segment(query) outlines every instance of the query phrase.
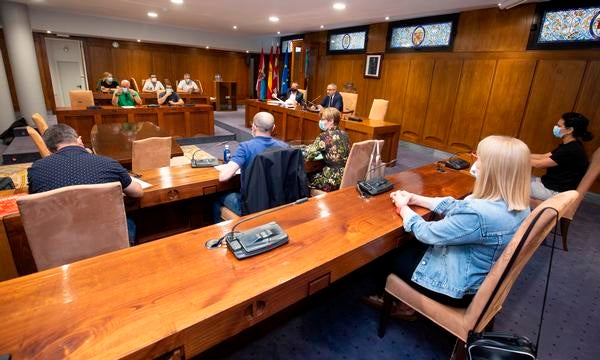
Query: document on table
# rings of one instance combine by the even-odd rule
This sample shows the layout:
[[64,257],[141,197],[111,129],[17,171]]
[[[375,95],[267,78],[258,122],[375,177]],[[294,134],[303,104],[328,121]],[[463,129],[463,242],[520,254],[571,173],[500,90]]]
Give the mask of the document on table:
[[148,188],[152,186],[152,184],[146,182],[141,180],[138,178],[132,176],[131,178],[133,182],[139,183],[143,190],[144,189]]
[[[220,165],[214,166],[214,170],[215,169],[220,172],[224,168],[226,164],[222,164]],[[235,174],[239,175],[240,173],[241,175],[241,170],[239,167]]]
[[137,107],[134,106],[121,106],[121,108],[126,109],[132,109]]

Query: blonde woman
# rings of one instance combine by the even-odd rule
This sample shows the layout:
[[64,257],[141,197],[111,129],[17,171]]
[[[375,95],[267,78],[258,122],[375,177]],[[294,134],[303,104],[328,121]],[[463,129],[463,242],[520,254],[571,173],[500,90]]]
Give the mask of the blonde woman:
[[341,114],[336,108],[331,107],[323,110],[319,126],[322,132],[311,145],[307,146],[304,157],[308,160],[314,160],[320,153],[325,161],[325,166],[322,171],[312,176],[310,180],[310,186],[314,188],[329,192],[340,188],[341,180],[349,153],[349,139],[347,133],[340,129],[339,125]]
[[[530,214],[529,203],[531,169],[530,164],[530,152],[526,144],[517,139],[504,136],[489,136],[481,141],[477,147],[476,176],[473,194],[461,201],[450,197],[432,198],[403,191],[395,191],[390,196],[398,214],[403,218],[405,231],[413,233],[416,240],[397,252],[392,261],[392,272],[424,294],[442,303],[457,307],[467,307],[492,266],[525,218]],[[442,216],[440,221],[426,221],[411,209],[409,205],[425,207]],[[414,310],[401,303],[396,306],[393,313],[397,318],[414,319]],[[381,303],[380,297],[369,297],[368,301],[376,306]]]

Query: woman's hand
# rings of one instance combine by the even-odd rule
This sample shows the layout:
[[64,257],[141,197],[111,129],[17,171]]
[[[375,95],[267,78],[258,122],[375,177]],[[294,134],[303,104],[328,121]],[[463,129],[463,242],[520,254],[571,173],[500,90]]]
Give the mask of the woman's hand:
[[412,199],[413,194],[403,190],[398,190],[400,191],[391,192],[390,197],[395,206],[399,209],[410,204]]

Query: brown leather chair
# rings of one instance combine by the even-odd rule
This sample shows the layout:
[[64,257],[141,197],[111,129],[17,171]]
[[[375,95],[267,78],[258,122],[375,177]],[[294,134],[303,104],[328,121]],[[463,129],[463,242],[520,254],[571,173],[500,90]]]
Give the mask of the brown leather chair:
[[32,119],[37,128],[37,129],[42,136],[48,128],[48,126],[44,118],[39,113],[35,113],[32,115]]
[[357,93],[344,92],[340,92],[341,97],[342,95],[343,103],[343,114],[346,115],[354,115],[356,110],[358,95]]
[[47,147],[41,135],[33,128],[27,125],[26,130],[36,146],[42,158],[51,155],[51,153]]
[[74,262],[79,260],[128,247],[128,235],[121,184],[117,182],[104,184],[71,186],[19,198],[17,202],[24,228],[38,271]]
[[385,120],[385,117],[387,112],[389,101],[382,99],[374,99],[372,105],[369,115],[369,119],[376,120]]
[[[357,182],[365,179],[370,160],[371,154],[376,143],[379,142],[380,149],[382,149],[384,144],[384,140],[365,140],[367,141],[358,142],[353,144],[348,157],[341,180],[340,189],[347,187],[356,186]],[[324,191],[317,189],[311,189],[311,196],[316,196],[325,193]]]
[[[484,280],[469,306],[465,308],[458,308],[445,305],[435,301],[420,293],[394,274],[390,274],[387,279],[384,296],[384,310],[382,314],[379,330],[379,335],[383,337],[393,298],[397,298],[454,335],[462,342],[466,342],[469,330],[474,330],[479,332],[484,330],[500,310],[514,283],[522,270],[545,238],[556,224],[556,211],[545,211],[533,226],[532,230],[527,238],[523,238],[527,229],[539,212],[545,208],[552,208],[558,211],[560,217],[577,198],[578,194],[575,190],[557,194],[557,195],[545,201],[528,216],[519,228]],[[490,298],[518,245],[521,241],[525,241],[524,245],[500,286],[498,291],[492,299],[489,307],[485,310],[486,305]],[[476,323],[482,313],[481,321]]]
[[299,92],[303,94],[303,97],[305,101],[309,101],[309,99],[307,99],[307,90],[305,89],[298,89]]
[[204,92],[202,84],[200,81],[201,80],[194,80],[197,85],[198,85],[199,91],[196,93],[202,95]]
[[152,137],[144,139],[133,141],[132,148],[132,170],[135,172],[142,170],[171,166],[170,165],[172,140],[171,137]]
[[136,78],[131,77],[130,80],[130,87],[135,90],[135,91],[139,93],[140,91],[137,83],[135,79]]

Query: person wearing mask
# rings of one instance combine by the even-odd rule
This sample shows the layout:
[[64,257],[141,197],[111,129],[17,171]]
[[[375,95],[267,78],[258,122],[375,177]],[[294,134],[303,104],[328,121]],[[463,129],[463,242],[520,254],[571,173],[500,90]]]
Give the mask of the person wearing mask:
[[104,92],[108,92],[118,87],[118,83],[111,73],[107,72],[104,72],[102,78],[99,82],[97,88],[98,91]]
[[561,139],[561,144],[551,152],[543,154],[531,154],[531,165],[535,168],[547,169],[545,175],[541,177],[532,177],[531,182],[531,197],[540,200],[545,200],[560,192],[576,189],[587,170],[589,163],[582,142],[591,140],[594,136],[587,129],[589,121],[586,117],[581,114],[574,112],[568,112],[563,114],[556,124],[553,128],[553,135],[557,138]]
[[165,89],[162,83],[160,82],[155,74],[151,74],[144,84],[143,89],[142,87],[142,92],[155,92],[164,91]]
[[[515,138],[495,135],[484,138],[478,145],[474,189],[472,194],[460,201],[451,197],[427,197],[401,190],[391,193],[390,198],[398,214],[402,217],[404,230],[413,233],[415,239],[391,254],[391,271],[421,293],[439,302],[453,307],[466,308],[496,261],[530,212],[529,205],[531,168],[530,163],[530,152],[526,144]],[[414,320],[416,315],[414,309],[399,301],[392,310],[392,317],[407,320]],[[428,221],[411,209],[409,205],[426,208],[441,216],[440,220]],[[373,306],[381,307],[384,301],[378,296],[371,296],[362,300]]]
[[333,107],[337,109],[341,112],[343,108],[343,99],[341,95],[337,92],[337,88],[336,84],[332,83],[328,85],[326,90],[327,94],[322,100],[318,107],[320,111],[324,108]]
[[305,158],[308,160],[314,160],[317,156],[322,155],[325,161],[325,166],[322,171],[314,175],[311,179],[310,186],[314,188],[329,192],[339,189],[344,170],[349,153],[349,139],[347,133],[338,128],[341,116],[340,112],[334,108],[327,108],[323,110],[319,124],[322,133],[316,138],[314,142],[305,149]]
[[113,94],[112,101],[112,105],[121,107],[122,106],[133,106],[142,104],[142,100],[138,93],[134,90],[130,88],[130,84],[128,80],[122,80],[121,85]]
[[183,76],[183,80],[180,81],[177,86],[177,92],[181,92],[190,93],[194,92],[195,93],[200,91],[199,87],[191,78],[189,73],[185,73]]
[[170,81],[166,78],[165,83],[166,90],[158,95],[157,101],[159,105],[167,104],[168,105],[183,105],[184,101],[181,99],[177,93],[173,91]]
[[[247,168],[256,156],[271,148],[289,148],[289,145],[279,140],[274,139],[271,135],[275,127],[275,120],[272,114],[265,112],[258,112],[253,118],[253,122],[251,131],[253,139],[240,143],[229,162],[220,169],[219,178],[220,183],[226,181],[233,177],[238,170],[240,170],[242,185],[244,182],[244,178]],[[220,222],[220,207],[224,205],[238,215],[242,214],[242,205],[241,192],[233,192],[223,195],[214,205],[213,214],[215,222]]]
[[[28,190],[30,194],[39,193],[73,185],[96,184],[115,182],[120,182],[125,195],[135,198],[143,197],[143,190],[139,183],[133,181],[126,169],[115,160],[107,157],[92,154],[86,150],[80,137],[73,128],[65,124],[58,124],[50,127],[43,135],[43,140],[52,154],[46,157],[33,162],[32,166],[28,170]],[[130,245],[135,245],[135,224],[129,217],[127,221]]]
[[[290,103],[295,104],[304,105],[305,101],[303,95],[299,90],[298,92],[298,86],[299,86],[297,82],[292,82],[290,86],[290,88],[286,94],[282,94],[281,93],[282,97],[278,99],[285,101],[286,103]],[[278,94],[274,91],[272,97],[274,98],[278,98]]]

